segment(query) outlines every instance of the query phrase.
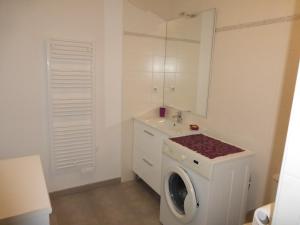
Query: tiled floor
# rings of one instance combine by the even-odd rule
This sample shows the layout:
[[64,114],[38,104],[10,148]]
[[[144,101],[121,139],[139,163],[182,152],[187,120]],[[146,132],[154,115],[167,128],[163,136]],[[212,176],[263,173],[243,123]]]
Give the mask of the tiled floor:
[[51,225],[159,225],[159,197],[145,184],[141,181],[131,181],[133,182],[109,184],[101,187],[78,193],[66,195],[60,195],[51,197],[53,212],[50,218],[51,220]]

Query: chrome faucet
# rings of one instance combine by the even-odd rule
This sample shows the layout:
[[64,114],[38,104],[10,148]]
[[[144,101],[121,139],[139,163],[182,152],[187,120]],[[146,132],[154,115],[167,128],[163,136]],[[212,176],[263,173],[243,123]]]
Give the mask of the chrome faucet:
[[181,111],[177,111],[176,115],[173,115],[172,118],[176,118],[176,122],[179,123],[181,123],[183,119],[182,114],[182,112]]

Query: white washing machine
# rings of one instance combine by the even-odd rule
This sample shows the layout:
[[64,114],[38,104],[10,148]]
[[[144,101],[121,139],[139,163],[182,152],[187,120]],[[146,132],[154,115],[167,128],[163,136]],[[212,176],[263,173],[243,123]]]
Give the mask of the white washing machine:
[[166,140],[163,148],[162,171],[162,183],[160,210],[160,220],[163,225],[239,225],[243,224],[246,211],[246,205],[250,176],[250,161],[253,155],[251,151],[246,151],[215,158],[216,159],[210,159],[170,140]]

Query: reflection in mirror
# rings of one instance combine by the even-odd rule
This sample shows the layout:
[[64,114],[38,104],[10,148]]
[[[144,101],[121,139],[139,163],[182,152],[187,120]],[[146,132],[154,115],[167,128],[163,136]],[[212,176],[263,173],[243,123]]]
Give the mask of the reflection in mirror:
[[202,116],[206,116],[207,110],[208,93],[211,67],[211,62],[213,45],[215,28],[215,9],[211,9],[197,14],[192,14],[182,13],[180,18],[175,19],[168,22],[167,27],[166,52],[165,69],[164,96],[164,105],[185,111],[190,111]]

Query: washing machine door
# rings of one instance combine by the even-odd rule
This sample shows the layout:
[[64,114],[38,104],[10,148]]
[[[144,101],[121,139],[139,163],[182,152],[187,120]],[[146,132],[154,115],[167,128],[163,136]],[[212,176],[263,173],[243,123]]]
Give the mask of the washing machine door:
[[188,223],[192,220],[196,213],[197,209],[199,205],[197,201],[196,194],[192,183],[189,176],[183,168],[179,167],[171,167],[166,171],[164,179],[164,193],[166,198],[167,204],[173,214],[177,219],[183,223]]

